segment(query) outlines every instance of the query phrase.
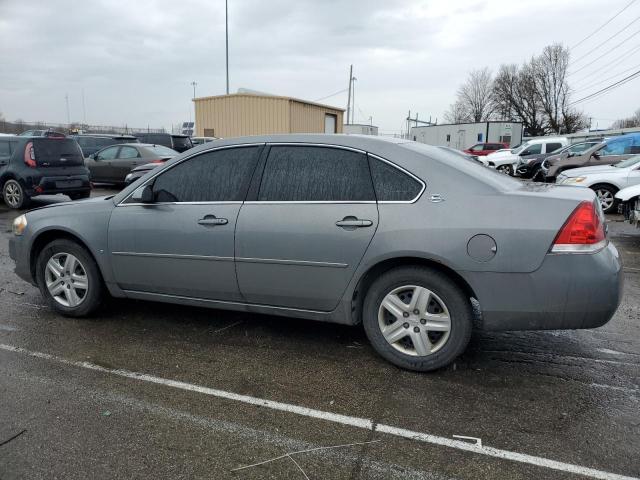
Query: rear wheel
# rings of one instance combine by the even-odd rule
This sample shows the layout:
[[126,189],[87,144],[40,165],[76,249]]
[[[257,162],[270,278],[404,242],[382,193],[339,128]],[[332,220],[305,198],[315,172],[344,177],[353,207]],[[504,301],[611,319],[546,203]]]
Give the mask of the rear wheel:
[[402,368],[417,371],[431,371],[448,365],[463,352],[469,342],[472,324],[472,313],[470,301],[451,279],[440,272],[424,267],[403,267],[387,271],[373,283],[366,295],[363,311],[363,324],[367,335],[374,349],[385,359]]
[[88,315],[97,309],[101,302],[103,294],[102,282],[97,264],[87,250],[75,242],[66,239],[54,240],[43,248],[38,257],[36,265],[36,280],[41,293],[51,308],[64,316],[80,317]]
[[8,179],[3,186],[3,198],[5,203],[9,208],[16,209],[26,208],[30,202],[30,198],[25,192],[21,184],[16,179]]
[[513,169],[511,165],[502,165],[497,167],[497,171],[509,175],[513,175]]
[[595,192],[604,213],[614,213],[617,208],[617,200],[615,199],[615,195],[618,190],[609,185],[595,185],[591,187]]

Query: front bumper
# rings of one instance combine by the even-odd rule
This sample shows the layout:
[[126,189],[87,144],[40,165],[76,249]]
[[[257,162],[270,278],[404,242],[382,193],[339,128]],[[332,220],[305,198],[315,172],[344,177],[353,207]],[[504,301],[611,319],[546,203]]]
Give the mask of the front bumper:
[[464,275],[476,293],[482,312],[484,330],[542,330],[594,328],[604,325],[612,318],[622,298],[623,281],[622,264],[617,250],[611,242],[602,250],[593,254],[548,254],[539,270],[529,273],[467,272]]
[[26,243],[24,235],[18,236],[13,235],[9,241],[9,256],[15,263],[14,271],[19,277],[28,282],[35,285],[35,280],[32,278],[30,264],[30,257],[28,249],[25,245]]

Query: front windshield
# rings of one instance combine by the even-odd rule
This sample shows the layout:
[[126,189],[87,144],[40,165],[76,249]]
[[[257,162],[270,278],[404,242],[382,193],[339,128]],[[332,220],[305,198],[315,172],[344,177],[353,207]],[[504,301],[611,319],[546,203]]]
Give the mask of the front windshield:
[[612,165],[616,168],[624,168],[633,166],[639,163],[640,161],[640,155],[635,155],[615,165]]
[[519,145],[519,146],[512,149],[511,152],[512,153],[517,155],[518,154],[526,148],[529,144],[529,142],[526,142]]

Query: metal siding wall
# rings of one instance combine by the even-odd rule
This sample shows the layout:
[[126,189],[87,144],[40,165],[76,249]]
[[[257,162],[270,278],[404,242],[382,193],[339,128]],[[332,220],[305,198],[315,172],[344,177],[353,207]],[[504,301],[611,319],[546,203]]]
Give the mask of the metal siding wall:
[[342,133],[342,123],[343,119],[342,112],[338,110],[325,108],[320,106],[299,102],[294,100],[290,100],[290,128],[289,133],[324,133],[324,128],[325,114],[332,114],[336,116],[336,133]]

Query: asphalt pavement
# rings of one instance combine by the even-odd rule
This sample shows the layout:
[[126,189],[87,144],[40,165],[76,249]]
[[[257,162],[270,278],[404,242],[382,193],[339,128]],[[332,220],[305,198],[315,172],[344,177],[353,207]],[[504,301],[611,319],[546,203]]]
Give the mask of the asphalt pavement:
[[[47,309],[37,289],[16,277],[7,249],[16,212],[0,206],[0,479],[228,478],[241,479],[521,479],[640,478],[640,232],[613,216],[608,219],[611,239],[620,250],[625,266],[625,297],[613,320],[599,329],[577,331],[474,333],[468,351],[447,369],[427,374],[408,373],[388,364],[372,351],[361,328],[266,316],[114,299],[91,319],[66,319]],[[67,199],[61,196],[38,199],[34,206]],[[96,190],[95,196],[114,192]]]

